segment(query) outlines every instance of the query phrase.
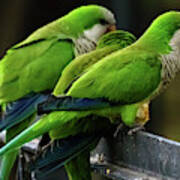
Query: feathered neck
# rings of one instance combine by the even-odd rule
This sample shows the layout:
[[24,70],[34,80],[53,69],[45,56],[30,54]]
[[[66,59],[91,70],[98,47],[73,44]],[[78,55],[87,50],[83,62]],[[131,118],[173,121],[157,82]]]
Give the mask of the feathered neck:
[[141,37],[137,42],[137,44],[143,48],[147,48],[146,49],[151,51],[151,50],[160,54],[169,54],[172,50],[170,43],[175,34],[180,28],[180,12],[172,11],[163,14],[154,20],[154,21],[148,29]]

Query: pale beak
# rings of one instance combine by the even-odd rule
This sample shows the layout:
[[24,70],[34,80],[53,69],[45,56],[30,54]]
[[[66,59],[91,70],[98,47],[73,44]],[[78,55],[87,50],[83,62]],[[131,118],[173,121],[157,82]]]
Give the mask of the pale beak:
[[107,27],[107,32],[115,31],[116,30],[116,26],[115,25],[111,25]]

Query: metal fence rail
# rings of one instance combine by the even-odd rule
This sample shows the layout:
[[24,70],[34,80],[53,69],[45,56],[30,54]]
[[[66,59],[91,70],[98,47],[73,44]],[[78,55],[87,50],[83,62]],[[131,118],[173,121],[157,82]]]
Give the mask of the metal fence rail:
[[[180,180],[180,143],[146,132],[140,131],[130,136],[126,133],[122,132],[118,134],[118,137],[106,139],[102,138],[96,149],[92,152],[91,161],[92,166],[93,170],[111,179],[118,180]],[[37,148],[38,140],[27,144],[23,148],[23,154],[27,154],[22,157],[21,155],[21,159],[27,159],[28,153],[31,157],[35,153]],[[58,176],[62,180],[66,180],[67,178],[62,168],[57,170],[42,180],[48,180]],[[19,163],[19,167],[22,173],[19,177],[24,177],[24,173],[26,172],[26,161],[23,161],[23,163]]]
[[104,175],[108,177],[113,179],[128,180],[160,180],[158,179],[167,180],[180,180],[180,143],[173,141],[167,139],[156,135],[151,134],[146,132],[141,131],[131,136],[129,136],[123,133],[119,134],[119,136],[115,139],[102,139],[92,156],[96,156],[102,154],[103,154],[104,158],[104,162],[98,161],[93,164],[94,169]]

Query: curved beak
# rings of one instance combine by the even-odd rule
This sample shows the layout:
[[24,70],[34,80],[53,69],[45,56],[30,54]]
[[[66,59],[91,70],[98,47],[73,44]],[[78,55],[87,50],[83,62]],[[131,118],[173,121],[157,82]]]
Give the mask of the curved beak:
[[116,25],[114,24],[107,27],[107,32],[115,31],[116,29]]

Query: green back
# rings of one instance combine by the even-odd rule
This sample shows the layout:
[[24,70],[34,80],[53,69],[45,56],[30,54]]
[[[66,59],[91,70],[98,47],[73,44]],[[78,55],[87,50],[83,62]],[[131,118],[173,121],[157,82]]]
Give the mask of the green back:
[[66,67],[62,73],[62,75],[57,84],[54,90],[53,94],[56,95],[62,94],[66,92],[73,82],[75,80],[81,76],[84,72],[94,64],[96,63],[106,56],[133,43],[136,39],[131,33],[125,31],[117,30],[119,31],[114,31],[109,33],[105,35],[99,40],[98,44],[97,49],[87,54],[80,56],[74,60]]
[[119,102],[121,104],[130,104],[141,101],[150,96],[155,89],[159,86],[161,78],[161,62],[157,54],[151,53],[141,50],[137,49],[133,46],[128,47],[123,50],[108,56],[97,63],[85,74],[75,82],[73,84],[67,94],[74,97],[93,98],[103,98],[107,99],[111,101]]
[[45,40],[30,46],[24,47],[20,49],[10,50],[14,51],[6,55],[0,63],[0,102],[6,102],[13,101],[24,96],[25,95],[31,92],[39,92],[45,90],[52,89],[55,85],[63,69],[74,57],[74,53],[73,44],[65,40],[61,41],[57,41]]
[[94,65],[91,69],[80,78],[74,82],[71,88],[67,94],[74,97],[100,98],[104,98],[124,104],[130,104],[142,101],[151,97],[160,85],[162,72],[161,55],[170,53],[172,49],[169,44],[172,38],[176,31],[180,30],[180,12],[171,11],[163,14],[157,18],[139,40],[130,46],[122,50],[115,53],[104,58],[99,62]]

